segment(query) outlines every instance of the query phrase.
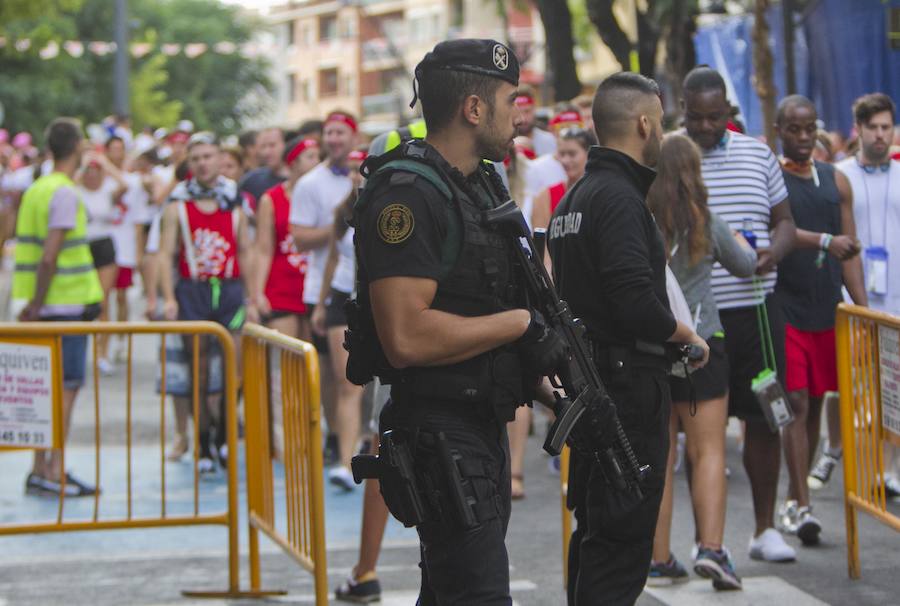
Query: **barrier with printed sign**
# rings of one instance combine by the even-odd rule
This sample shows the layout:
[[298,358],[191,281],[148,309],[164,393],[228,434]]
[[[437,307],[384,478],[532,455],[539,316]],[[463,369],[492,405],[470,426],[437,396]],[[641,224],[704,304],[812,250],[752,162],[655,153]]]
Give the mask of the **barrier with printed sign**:
[[837,311],[836,324],[836,338],[842,438],[844,454],[844,490],[849,574],[851,578],[860,578],[861,572],[857,517],[859,513],[867,514],[893,530],[900,532],[900,518],[887,510],[884,477],[886,464],[884,447],[889,443],[900,446],[900,317],[853,305],[840,304]]
[[[227,492],[224,511],[212,512],[201,511],[200,475],[198,471],[198,449],[193,449],[191,503],[174,512],[169,500],[165,454],[167,437],[166,343],[175,340],[192,340],[193,356],[188,360],[194,377],[198,376],[200,338],[217,341],[222,353],[225,398],[226,444],[230,453],[238,453],[237,402],[238,381],[235,348],[230,334],[219,324],[208,322],[109,323],[94,322],[36,322],[0,324],[0,448],[58,449],[65,470],[66,443],[62,438],[61,402],[62,382],[61,350],[63,337],[74,335],[119,335],[126,341],[125,401],[110,401],[101,390],[96,339],[88,354],[88,363],[92,366],[94,443],[93,448],[94,481],[104,494],[125,501],[122,507],[105,506],[101,512],[101,491],[92,496],[92,511],[86,518],[72,519],[66,511],[65,473],[62,478],[55,519],[47,521],[13,521],[0,523],[0,536],[38,533],[208,525],[218,525],[227,528],[228,588],[221,591],[184,591],[185,595],[224,598],[259,597],[272,593],[258,590],[242,591],[239,586],[238,485],[237,465],[228,465],[226,474]],[[159,476],[152,484],[157,487],[155,514],[149,514],[146,494],[135,491],[133,430],[134,388],[134,338],[139,335],[159,335],[159,407]],[[108,412],[112,406],[123,407],[125,420],[124,484],[113,486],[110,478],[102,476],[101,455],[104,451],[101,410]],[[195,420],[199,417],[200,396],[198,381],[193,381],[191,398]],[[199,443],[198,430],[195,423],[193,442]]]

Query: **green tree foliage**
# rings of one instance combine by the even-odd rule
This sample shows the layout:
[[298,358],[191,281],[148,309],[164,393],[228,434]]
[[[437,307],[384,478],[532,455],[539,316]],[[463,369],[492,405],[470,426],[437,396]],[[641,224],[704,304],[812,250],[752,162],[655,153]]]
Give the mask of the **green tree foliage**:
[[1,0],[0,5],[0,37],[7,37],[14,33],[18,37],[36,38],[40,39],[50,33],[46,27],[41,27],[47,19],[57,18],[63,12],[73,13],[79,8],[84,0]]
[[169,79],[169,75],[166,70],[167,58],[161,54],[154,54],[141,65],[136,71],[131,74],[130,83],[131,113],[132,123],[135,130],[160,124],[174,124],[181,116],[183,104],[180,100],[168,98],[164,89]]
[[[244,119],[259,112],[260,108],[245,99],[264,99],[271,85],[266,75],[267,67],[263,59],[213,53],[212,45],[225,41],[239,46],[248,41],[259,24],[248,21],[234,7],[222,5],[216,0],[129,0],[130,41],[166,43],[206,43],[210,48],[197,58],[188,58],[183,52],[171,57],[162,56],[157,47],[147,56],[131,59],[131,99],[135,122],[157,126],[172,126],[179,116],[191,119],[198,128],[228,133],[238,130]],[[6,108],[5,126],[38,134],[53,117],[60,115],[78,116],[87,122],[99,121],[112,112],[112,84],[113,55],[98,56],[86,50],[81,57],[76,58],[61,50],[57,58],[42,60],[37,53],[48,40],[112,41],[114,4],[108,0],[11,0],[1,0],[0,17],[9,13],[11,20],[0,19],[0,30],[11,40],[40,35],[26,52],[18,52],[9,42],[0,52],[0,100]],[[27,9],[13,12],[10,7],[28,5]],[[31,10],[32,5],[45,5],[45,10]]]

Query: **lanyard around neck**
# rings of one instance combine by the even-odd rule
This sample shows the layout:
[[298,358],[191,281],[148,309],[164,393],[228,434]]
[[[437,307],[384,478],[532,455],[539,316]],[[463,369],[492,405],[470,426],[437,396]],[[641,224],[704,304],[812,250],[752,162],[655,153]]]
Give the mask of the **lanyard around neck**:
[[[886,180],[883,199],[882,210],[882,214],[883,218],[882,223],[883,236],[882,241],[882,246],[886,248],[887,242],[887,233],[889,196],[891,171],[883,172],[878,174],[884,174]],[[866,202],[867,216],[869,228],[869,235],[872,240],[874,246],[874,234],[872,226],[872,210],[871,198],[868,183],[869,177],[879,176],[875,173],[870,173],[863,171],[861,175],[864,187],[866,198]]]

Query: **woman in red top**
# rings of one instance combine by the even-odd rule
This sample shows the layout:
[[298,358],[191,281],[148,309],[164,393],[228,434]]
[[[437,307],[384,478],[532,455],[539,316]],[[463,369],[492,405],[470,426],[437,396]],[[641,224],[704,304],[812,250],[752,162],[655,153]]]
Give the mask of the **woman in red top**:
[[538,193],[534,199],[532,214],[532,229],[547,228],[551,215],[567,190],[579,180],[584,174],[589,150],[591,146],[596,144],[596,139],[592,133],[582,128],[576,127],[572,127],[561,130],[559,138],[556,154],[566,173],[566,181],[552,186]]
[[257,224],[256,241],[258,271],[255,278],[253,298],[260,317],[268,326],[289,336],[310,340],[310,330],[302,295],[306,264],[306,255],[298,253],[290,233],[289,217],[291,193],[296,182],[320,162],[319,147],[316,140],[296,138],[286,146],[284,160],[290,171],[288,180],[270,189],[260,198],[256,215]]

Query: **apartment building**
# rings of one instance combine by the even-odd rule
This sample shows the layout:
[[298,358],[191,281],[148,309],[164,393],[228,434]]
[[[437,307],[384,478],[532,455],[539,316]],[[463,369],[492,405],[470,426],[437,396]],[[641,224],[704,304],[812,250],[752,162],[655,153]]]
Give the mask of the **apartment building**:
[[274,72],[279,91],[275,119],[286,126],[296,125],[308,118],[320,118],[332,110],[342,108],[361,117],[361,128],[366,134],[373,135],[410,120],[414,115],[408,104],[412,96],[412,73],[417,62],[441,40],[463,37],[488,37],[509,41],[523,63],[522,80],[539,86],[542,81],[544,59],[543,28],[536,11],[520,11],[513,0],[507,0],[505,23],[495,2],[479,0],[304,0],[272,8],[267,18],[275,33]]

